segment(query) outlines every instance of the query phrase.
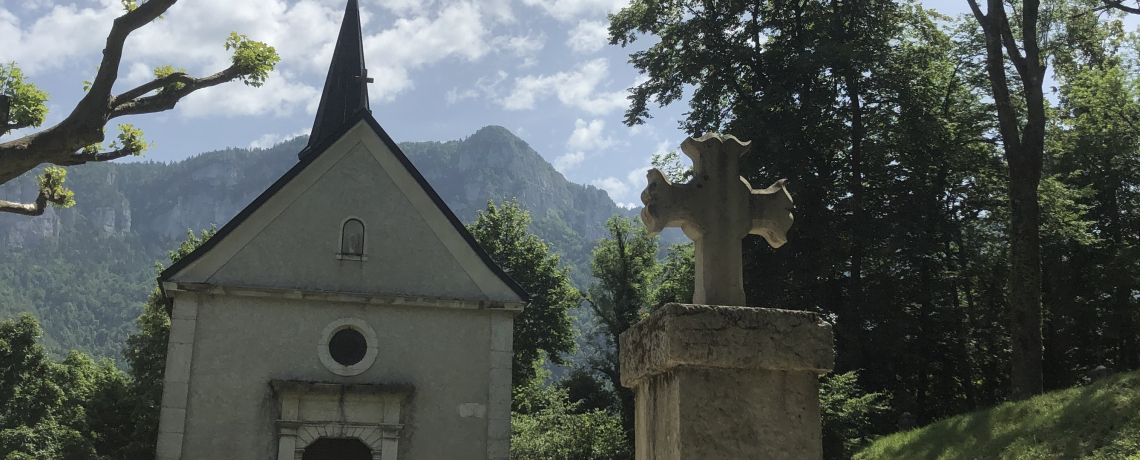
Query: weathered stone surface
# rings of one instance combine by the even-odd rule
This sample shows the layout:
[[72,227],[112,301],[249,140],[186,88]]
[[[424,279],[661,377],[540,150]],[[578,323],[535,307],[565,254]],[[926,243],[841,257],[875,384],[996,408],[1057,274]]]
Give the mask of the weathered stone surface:
[[636,389],[638,396],[635,408],[637,460],[717,459],[722,460],[805,460],[822,458],[821,431],[816,374],[810,371],[793,371],[722,369],[686,369],[660,374],[642,381]]
[[772,309],[682,304],[667,304],[647,319],[637,324],[621,336],[620,366],[623,386],[636,387],[641,381],[680,367],[735,369],[759,369],[826,373],[832,368],[834,359],[832,328],[814,313]]

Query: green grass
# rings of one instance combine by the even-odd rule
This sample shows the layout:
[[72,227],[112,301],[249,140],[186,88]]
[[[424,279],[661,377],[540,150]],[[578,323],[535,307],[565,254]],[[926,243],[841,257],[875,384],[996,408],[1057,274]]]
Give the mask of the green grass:
[[1025,401],[1006,403],[990,409],[946,419],[921,428],[881,438],[855,456],[854,460],[989,460],[1055,460],[1140,460],[1140,371],[1115,376],[1095,384],[1047,393]]

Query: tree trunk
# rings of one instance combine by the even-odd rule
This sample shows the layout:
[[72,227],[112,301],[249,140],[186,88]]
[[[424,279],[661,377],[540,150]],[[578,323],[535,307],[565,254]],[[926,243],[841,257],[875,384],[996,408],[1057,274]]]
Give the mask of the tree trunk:
[[1009,185],[1011,214],[1010,239],[1011,262],[1010,267],[1010,289],[1009,293],[1012,353],[1011,358],[1011,372],[1012,398],[1017,401],[1043,392],[1043,371],[1042,367],[1043,349],[1041,322],[1042,314],[1040,294],[1041,282],[1040,243],[1039,233],[1040,209],[1037,192],[1040,176],[1040,169],[1026,168],[1011,160]]
[[[1042,172],[1046,116],[1042,86],[1046,68],[1038,42],[1038,28],[1039,0],[1023,0],[1020,22],[1022,50],[1018,48],[1002,0],[987,0],[987,12],[983,14],[976,0],[968,0],[972,11],[982,28],[985,37],[987,74],[990,81],[1002,144],[1009,171],[1009,191],[1011,218],[1009,233],[1010,251],[1009,311],[1012,349],[1011,364],[1011,397],[1016,400],[1041,393],[1043,388],[1042,357],[1040,240],[1039,236],[1040,208],[1037,192]],[[1011,98],[1005,64],[1007,55],[1021,81],[1025,118],[1023,126]]]

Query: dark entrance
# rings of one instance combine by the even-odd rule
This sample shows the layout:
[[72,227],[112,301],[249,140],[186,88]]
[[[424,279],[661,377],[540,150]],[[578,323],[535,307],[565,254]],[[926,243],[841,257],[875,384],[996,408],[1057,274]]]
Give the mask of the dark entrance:
[[353,438],[349,439],[320,438],[305,448],[302,458],[302,460],[372,460],[371,449],[358,439]]

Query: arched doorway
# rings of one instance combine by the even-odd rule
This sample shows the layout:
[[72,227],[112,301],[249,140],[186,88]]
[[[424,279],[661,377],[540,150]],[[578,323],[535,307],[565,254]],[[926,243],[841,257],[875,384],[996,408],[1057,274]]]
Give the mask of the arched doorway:
[[372,460],[372,454],[370,448],[358,439],[354,438],[320,438],[305,448],[302,458],[302,460]]

